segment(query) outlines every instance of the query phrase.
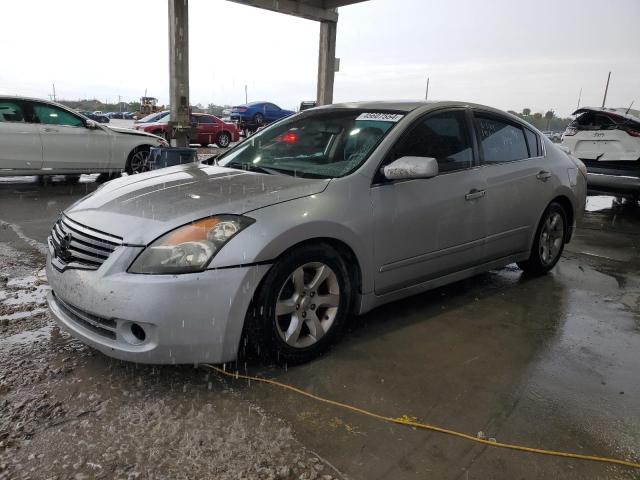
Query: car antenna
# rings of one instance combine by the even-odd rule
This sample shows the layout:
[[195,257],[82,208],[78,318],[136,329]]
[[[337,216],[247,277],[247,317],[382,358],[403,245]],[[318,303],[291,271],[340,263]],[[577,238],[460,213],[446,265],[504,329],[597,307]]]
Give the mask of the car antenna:
[[631,108],[633,105],[635,100],[633,100],[628,108],[625,113],[626,114],[628,114],[631,109]]

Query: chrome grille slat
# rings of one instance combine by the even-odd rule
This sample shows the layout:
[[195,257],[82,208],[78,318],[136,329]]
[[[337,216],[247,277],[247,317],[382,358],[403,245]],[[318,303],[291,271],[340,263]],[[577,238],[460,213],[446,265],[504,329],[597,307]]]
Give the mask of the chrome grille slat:
[[52,255],[52,263],[57,269],[62,271],[73,268],[88,270],[96,270],[108,259],[110,254],[118,247],[122,245],[122,240],[118,237],[94,230],[79,224],[63,215],[53,227],[50,236],[50,248]]
[[84,234],[95,239],[98,239],[108,244],[111,244],[115,246],[122,244],[122,239],[119,237],[95,230],[84,226],[70,219],[69,217],[63,216],[61,219],[62,223],[68,227],[75,230],[79,233]]

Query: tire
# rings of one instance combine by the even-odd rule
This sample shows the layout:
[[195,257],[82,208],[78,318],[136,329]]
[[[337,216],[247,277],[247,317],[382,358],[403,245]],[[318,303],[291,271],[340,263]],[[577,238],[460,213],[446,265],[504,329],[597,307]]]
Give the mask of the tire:
[[78,183],[80,179],[80,175],[66,175],[65,178],[65,182],[69,184],[76,184]]
[[544,213],[537,229],[535,238],[530,255],[529,259],[516,263],[524,272],[536,275],[542,275],[547,273],[557,264],[562,254],[567,238],[567,213],[561,205],[553,201],[547,208]]
[[148,160],[150,153],[150,147],[146,146],[141,146],[133,150],[130,154],[126,164],[125,171],[130,175],[135,174],[142,173],[149,170]]
[[329,245],[320,243],[300,247],[281,257],[273,266],[264,279],[255,296],[248,314],[246,330],[250,349],[260,357],[280,363],[297,364],[307,362],[325,352],[341,333],[350,309],[352,298],[352,288],[346,264],[339,254]]
[[216,140],[216,144],[221,148],[228,148],[231,142],[231,138],[228,132],[221,132],[218,136]]
[[256,113],[254,116],[254,123],[258,125],[262,125],[264,122],[264,118],[263,114],[259,113]]

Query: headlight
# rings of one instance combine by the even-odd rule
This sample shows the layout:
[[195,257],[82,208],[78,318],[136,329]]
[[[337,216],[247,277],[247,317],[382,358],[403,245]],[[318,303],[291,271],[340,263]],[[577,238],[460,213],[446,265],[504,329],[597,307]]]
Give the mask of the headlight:
[[160,237],[145,249],[136,259],[128,270],[131,273],[158,274],[166,274],[187,273],[201,271],[206,267],[217,252],[234,236],[255,221],[248,217],[233,215],[221,215],[203,219],[178,228]]

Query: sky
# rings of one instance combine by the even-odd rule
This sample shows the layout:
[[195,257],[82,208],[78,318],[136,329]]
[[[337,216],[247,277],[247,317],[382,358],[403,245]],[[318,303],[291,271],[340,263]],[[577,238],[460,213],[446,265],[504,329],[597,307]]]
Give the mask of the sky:
[[[371,0],[339,9],[336,55],[341,63],[335,81],[334,102],[344,101],[425,98],[426,77],[430,77],[429,99],[460,100],[520,111],[527,107],[540,112],[552,109],[562,117],[574,111],[582,88],[581,105],[601,105],[608,71],[613,71],[606,106],[640,106],[640,53],[638,31],[640,0]],[[24,0],[3,2],[0,42],[0,93],[49,98],[55,84],[57,99],[97,98],[103,101],[136,100],[146,92],[166,104],[169,92],[168,9],[166,0]],[[319,23],[221,0],[190,0],[190,103],[231,105],[244,103],[244,88],[247,84],[249,101],[267,100],[293,110],[302,100],[315,100],[318,50]]]

